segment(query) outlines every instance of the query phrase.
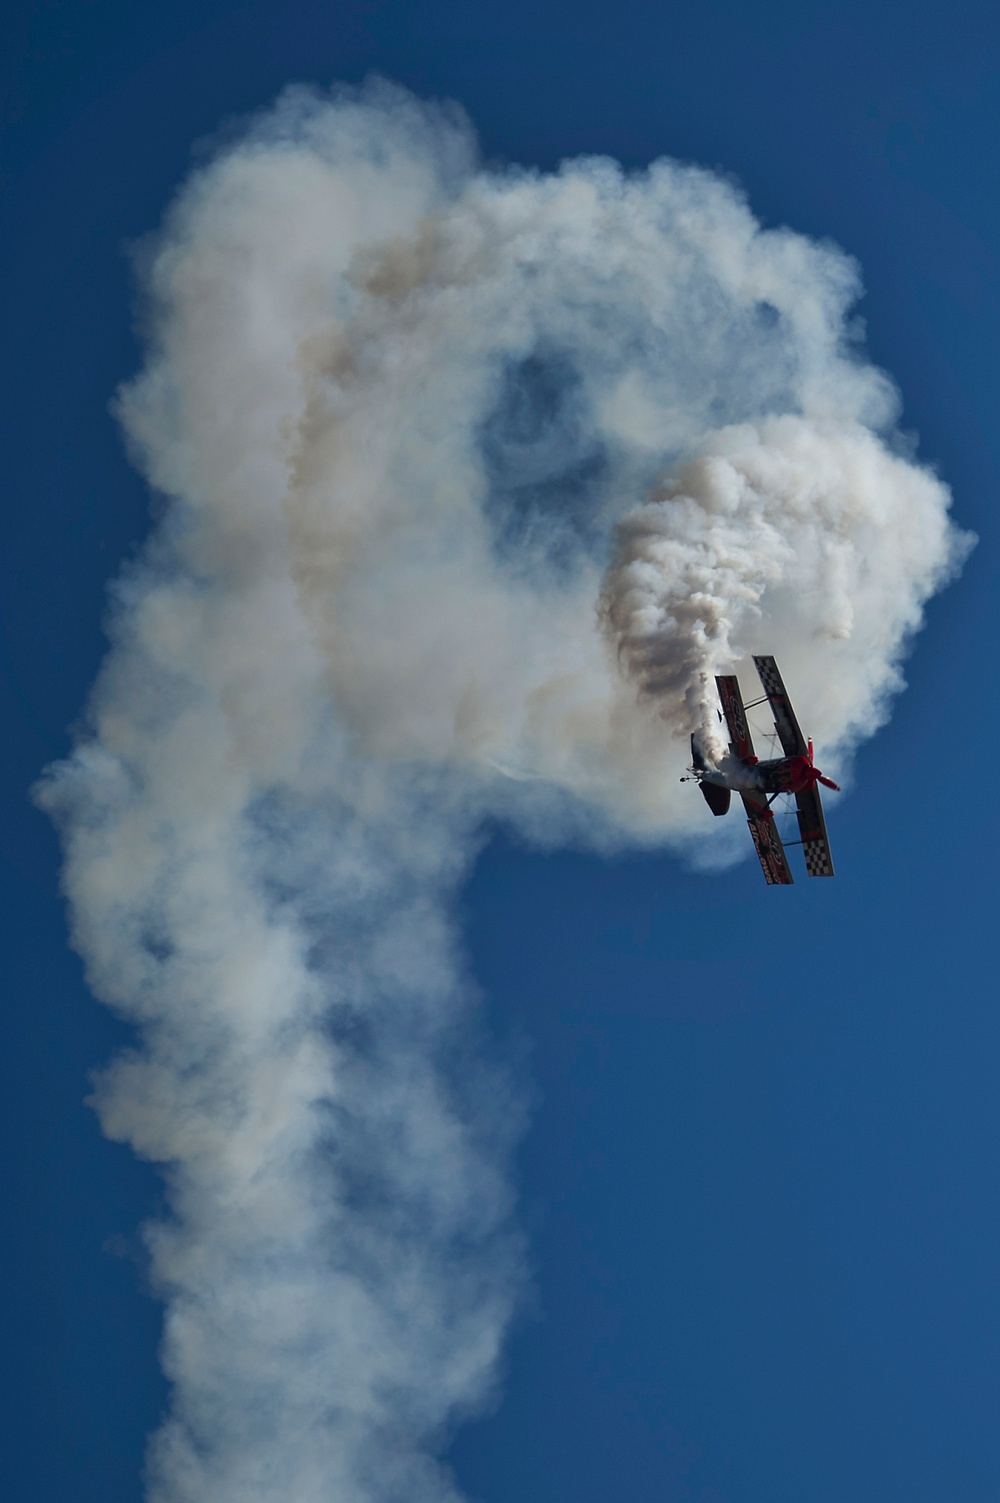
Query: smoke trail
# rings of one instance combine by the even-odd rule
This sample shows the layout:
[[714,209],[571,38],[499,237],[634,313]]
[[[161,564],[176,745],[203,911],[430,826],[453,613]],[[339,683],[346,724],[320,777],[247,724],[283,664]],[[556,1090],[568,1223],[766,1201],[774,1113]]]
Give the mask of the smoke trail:
[[151,1445],[149,1490],[154,1503],[387,1503],[454,1496],[435,1456],[451,1423],[489,1399],[522,1275],[506,1162],[522,1116],[517,1090],[484,1043],[449,914],[487,816],[515,822],[536,840],[701,842],[719,834],[677,784],[683,737],[703,716],[706,677],[755,650],[775,651],[831,766],[883,717],[924,601],[959,564],[966,542],[949,526],[945,487],[903,455],[893,436],[894,390],[852,344],[846,320],[859,286],[849,260],[788,231],[762,231],[731,184],[665,160],[631,176],[603,158],[568,163],[556,174],[480,170],[465,119],[382,84],[328,96],[293,90],[185,186],[146,262],[148,364],[119,400],[132,451],[165,505],[144,555],[116,584],[113,646],[94,693],[88,735],[39,795],[62,824],[74,934],[96,993],[136,1025],[138,1044],[103,1073],[95,1098],[105,1131],[164,1167],[171,1215],[147,1230],[154,1279],[167,1304],[162,1361],[174,1388],[171,1414]]

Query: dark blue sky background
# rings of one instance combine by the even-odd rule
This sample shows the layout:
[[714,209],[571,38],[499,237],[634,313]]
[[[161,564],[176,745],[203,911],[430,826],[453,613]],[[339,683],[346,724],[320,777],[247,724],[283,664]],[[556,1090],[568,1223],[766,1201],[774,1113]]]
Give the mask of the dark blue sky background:
[[2,506],[0,522],[3,1044],[0,1054],[3,1405],[0,1493],[17,1503],[139,1503],[142,1444],[165,1399],[155,1361],[158,1309],[145,1295],[135,1227],[158,1203],[155,1176],[103,1139],[83,1103],[87,1078],[123,1033],[89,998],[65,938],[54,837],[25,794],[43,764],[62,751],[100,659],[104,582],[146,529],[144,488],[127,466],[106,404],[136,363],[125,243],[153,226],[191,160],[191,144],[295,80],[358,80],[371,70],[467,106],[489,156],[548,165],[577,152],[608,152],[635,166],[665,152],[718,167],[742,180],[760,217],[839,242],[863,262],[870,351],[900,382],[907,426],[955,489],[958,519],[982,538],[961,582],[932,606],[894,721],[861,753],[856,790],[831,810],[838,879],[770,892],[749,864],[721,876],[692,876],[668,858],[540,857],[497,840],[481,861],[465,899],[471,961],[499,1024],[528,1037],[539,1106],[520,1166],[536,1271],[537,1307],[514,1334],[503,1407],[459,1434],[451,1456],[464,1487],[489,1503],[995,1503],[1000,1496],[1000,1031],[997,978],[997,551],[1000,198],[1000,13],[989,3],[597,3],[254,3],[7,2],[2,23]]

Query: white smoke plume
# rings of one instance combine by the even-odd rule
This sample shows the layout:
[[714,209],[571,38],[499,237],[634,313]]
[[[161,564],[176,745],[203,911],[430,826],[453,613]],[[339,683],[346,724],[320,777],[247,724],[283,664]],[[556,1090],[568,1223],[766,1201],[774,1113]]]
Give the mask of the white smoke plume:
[[711,673],[775,652],[805,722],[833,770],[883,717],[925,600],[956,569],[967,543],[948,523],[948,492],[894,437],[894,388],[862,358],[849,319],[859,282],[845,256],[785,230],[763,231],[732,184],[667,160],[630,175],[605,158],[570,162],[555,174],[481,167],[464,117],[379,83],[358,92],[291,92],[193,175],[144,260],[148,364],[120,396],[120,417],[137,461],[162,501],[154,535],[114,590],[113,643],[75,756],[51,772],[40,796],[62,823],[74,934],[96,994],[136,1025],[137,1046],[104,1071],[94,1099],[106,1132],[164,1168],[170,1213],[147,1230],[153,1280],[167,1305],[162,1357],[174,1400],[149,1456],[152,1503],[440,1503],[455,1493],[437,1457],[454,1421],[490,1400],[523,1269],[506,1163],[523,1116],[517,1091],[485,1042],[450,915],[487,818],[512,821],[532,839],[696,843],[719,838],[700,801],[679,785],[689,731],[705,718]]

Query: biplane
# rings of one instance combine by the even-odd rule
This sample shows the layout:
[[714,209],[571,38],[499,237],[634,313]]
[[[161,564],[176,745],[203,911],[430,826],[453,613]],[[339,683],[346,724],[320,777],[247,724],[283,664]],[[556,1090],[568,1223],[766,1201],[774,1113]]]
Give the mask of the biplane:
[[[763,698],[744,705],[736,675],[715,677],[730,739],[729,754],[717,765],[710,764],[696,736],[692,736],[692,773],[714,815],[723,815],[729,811],[732,792],[737,792],[743,801],[753,841],[767,884],[790,884],[794,881],[772,807],[779,795],[794,795],[800,840],[788,844],[801,844],[808,876],[833,876],[834,870],[818,784],[839,791],[838,785],[814,766],[812,741],[803,737],[773,656],[754,656],[753,660],[764,691]],[[756,757],[745,711],[767,700],[784,756],[765,761]]]

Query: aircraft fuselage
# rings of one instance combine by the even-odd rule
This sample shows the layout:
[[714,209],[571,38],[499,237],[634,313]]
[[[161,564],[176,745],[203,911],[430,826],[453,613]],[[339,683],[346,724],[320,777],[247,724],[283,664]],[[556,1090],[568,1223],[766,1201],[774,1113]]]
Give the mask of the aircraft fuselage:
[[698,772],[699,780],[735,791],[759,791],[767,794],[784,793],[793,794],[812,785],[820,775],[805,756],[793,756],[767,760],[759,760],[755,758],[739,759],[729,756],[723,760],[721,765],[710,770]]
[[777,759],[757,762],[754,770],[760,779],[759,785],[762,791],[770,793],[794,793],[811,785],[816,779],[816,771],[805,756],[793,756]]

